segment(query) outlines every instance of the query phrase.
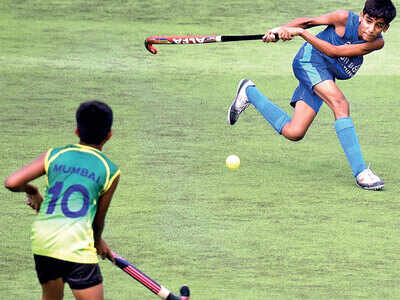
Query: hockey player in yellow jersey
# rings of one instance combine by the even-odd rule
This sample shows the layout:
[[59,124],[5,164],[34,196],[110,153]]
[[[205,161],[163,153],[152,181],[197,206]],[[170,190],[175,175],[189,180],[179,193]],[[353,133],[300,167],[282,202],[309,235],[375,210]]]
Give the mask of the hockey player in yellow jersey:
[[[112,257],[112,252],[102,237],[105,217],[111,200],[119,181],[120,171],[101,151],[104,145],[112,136],[111,128],[113,120],[113,112],[109,106],[99,101],[89,101],[81,104],[76,113],[77,126],[76,133],[80,140],[78,144],[69,145],[59,148],[52,148],[46,151],[31,163],[12,174],[5,180],[5,186],[10,190],[16,192],[25,192],[27,196],[27,203],[38,212],[32,227],[32,249],[34,256],[37,275],[42,287],[42,300],[54,300],[63,299],[65,281],[68,283],[76,299],[84,300],[95,299],[103,299],[103,293],[102,276],[99,268],[97,254],[104,258],[108,256]],[[43,175],[47,176],[47,185],[44,199],[38,189],[29,182]]]

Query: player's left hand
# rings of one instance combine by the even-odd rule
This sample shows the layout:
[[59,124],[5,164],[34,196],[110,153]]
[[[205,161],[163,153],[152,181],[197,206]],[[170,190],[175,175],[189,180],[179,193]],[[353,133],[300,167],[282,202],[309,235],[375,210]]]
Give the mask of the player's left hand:
[[267,31],[263,37],[263,41],[268,43],[271,42],[277,42],[278,40],[275,35],[276,34],[278,34],[279,36],[278,30],[281,28],[277,27],[279,28],[270,29],[272,30]]
[[278,35],[280,40],[284,41],[288,41],[292,39],[294,37],[298,35],[301,35],[304,29],[303,29],[299,27],[278,27],[268,31],[264,36],[263,39],[264,42],[275,42],[278,40],[274,37],[276,33]]
[[37,214],[40,210],[41,204],[43,202],[43,198],[39,192],[37,191],[36,193],[32,194],[26,194],[26,204],[36,211]]

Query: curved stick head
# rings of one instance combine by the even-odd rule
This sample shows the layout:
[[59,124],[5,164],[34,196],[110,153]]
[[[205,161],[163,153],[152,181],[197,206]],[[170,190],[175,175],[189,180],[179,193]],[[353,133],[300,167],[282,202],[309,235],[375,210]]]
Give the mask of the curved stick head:
[[157,50],[153,47],[152,43],[149,39],[149,38],[145,40],[144,44],[146,49],[150,52],[155,55],[156,53],[157,55]]

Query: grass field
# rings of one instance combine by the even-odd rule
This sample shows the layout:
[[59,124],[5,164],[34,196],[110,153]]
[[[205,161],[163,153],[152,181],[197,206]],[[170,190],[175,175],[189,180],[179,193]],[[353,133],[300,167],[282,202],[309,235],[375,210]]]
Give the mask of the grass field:
[[[104,237],[113,248],[159,282],[175,292],[183,282],[191,286],[193,300],[230,299],[400,299],[400,224],[399,195],[400,168],[396,158],[400,150],[399,95],[397,89],[400,85],[400,22],[395,19],[385,37],[385,49],[366,57],[363,67],[353,80],[338,83],[349,101],[365,159],[386,183],[384,192],[368,192],[356,188],[348,163],[336,137],[331,112],[324,105],[304,140],[295,144],[285,140],[274,132],[254,108],[249,108],[236,125],[231,127],[226,124],[226,113],[235,93],[237,82],[245,76],[254,80],[262,92],[291,114],[288,102],[297,83],[291,71],[291,61],[302,41],[298,38],[290,42],[267,45],[257,41],[221,44],[158,46],[159,54],[153,56],[144,49],[143,42],[147,36],[159,34],[259,34],[299,16],[313,16],[337,9],[361,10],[364,1],[337,0],[284,1],[272,0],[191,1],[87,0],[0,0],[0,123],[2,131],[0,178],[5,177],[50,147],[77,142],[74,132],[74,112],[81,101],[96,99],[110,103],[115,113],[114,136],[103,150],[122,170],[121,180],[107,216]],[[0,214],[0,299],[40,299],[41,292],[34,269],[29,236],[34,213],[25,206],[23,195],[8,192],[4,187],[0,192],[2,207]],[[100,263],[104,277],[105,299],[156,299],[154,295],[105,260]],[[225,158],[233,153],[241,157],[241,167],[234,172],[225,168]],[[43,189],[46,181],[39,179],[35,183]],[[67,287],[65,299],[74,299]],[[400,0],[394,0],[395,5],[400,9]]]

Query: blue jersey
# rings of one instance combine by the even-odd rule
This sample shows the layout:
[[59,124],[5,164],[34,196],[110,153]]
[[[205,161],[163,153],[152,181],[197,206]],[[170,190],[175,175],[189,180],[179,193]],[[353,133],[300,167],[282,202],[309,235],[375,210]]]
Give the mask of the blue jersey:
[[[294,58],[292,66],[294,74],[299,81],[299,85],[294,92],[291,100],[291,104],[294,108],[298,100],[302,100],[312,107],[317,114],[323,102],[319,96],[314,93],[313,88],[315,85],[327,80],[331,80],[335,81],[336,79],[345,80],[353,77],[362,65],[364,56],[340,57],[332,58],[318,50],[311,44],[306,41],[302,46]],[[360,23],[358,15],[349,10],[344,34],[341,38],[335,31],[335,27],[331,25],[328,26],[316,36],[321,39],[333,45],[338,46],[349,44],[354,44],[365,43],[364,40],[359,39],[358,32]]]
[[[305,52],[310,59],[310,62],[318,64],[326,64],[327,68],[334,78],[344,80],[348,79],[354,76],[361,66],[363,62],[363,56],[339,57],[333,58],[321,52],[307,42],[301,47],[295,59],[303,59]],[[335,31],[335,27],[331,25],[325,28],[323,31],[316,35],[319,38],[330,43],[331,44],[337,46],[348,44],[355,44],[364,43],[364,40],[359,39],[358,32],[359,25],[360,23],[358,15],[350,11],[347,19],[345,31],[343,37],[338,36]]]

